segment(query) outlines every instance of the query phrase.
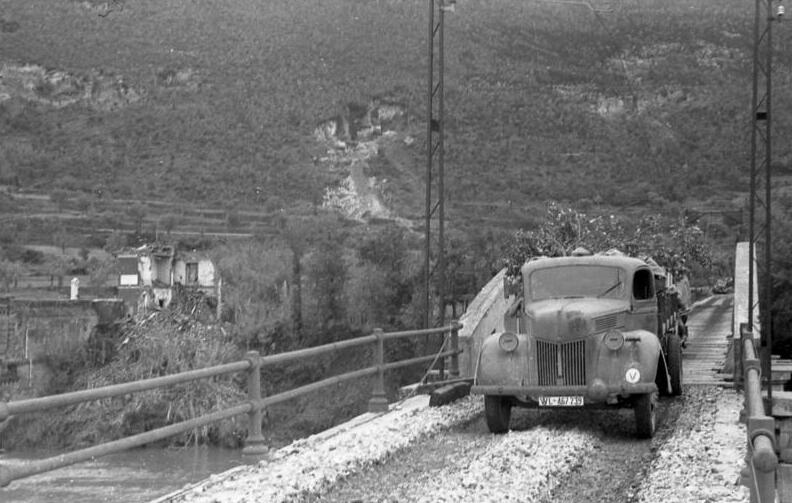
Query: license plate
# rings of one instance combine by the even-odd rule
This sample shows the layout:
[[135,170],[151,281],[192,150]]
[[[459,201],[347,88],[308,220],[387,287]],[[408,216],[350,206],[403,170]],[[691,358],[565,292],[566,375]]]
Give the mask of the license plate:
[[579,407],[584,405],[584,396],[538,396],[538,402],[540,406],[551,407]]

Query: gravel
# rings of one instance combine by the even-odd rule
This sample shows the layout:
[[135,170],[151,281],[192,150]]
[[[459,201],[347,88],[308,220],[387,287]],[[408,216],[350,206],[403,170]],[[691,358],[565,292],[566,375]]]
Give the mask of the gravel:
[[425,437],[471,420],[481,414],[483,407],[480,400],[468,397],[453,404],[437,408],[428,408],[429,396],[418,396],[392,406],[387,414],[365,414],[348,423],[316,435],[295,442],[275,452],[267,459],[253,466],[239,467],[220,474],[201,484],[161,498],[157,502],[197,502],[204,503],[259,502],[264,501],[272,503],[294,501],[327,489],[335,482],[372,464],[381,463],[392,454]]
[[460,470],[446,469],[421,489],[421,493],[408,500],[422,503],[437,502],[472,502],[533,501],[546,494],[576,466],[580,464],[584,457],[596,446],[596,438],[589,433],[573,429],[562,431],[552,427],[543,426],[525,431],[512,431],[502,436],[494,437],[489,447],[473,459],[467,459],[468,463]]
[[673,433],[657,451],[646,476],[639,488],[637,501],[641,503],[712,502],[732,503],[750,501],[748,489],[738,484],[746,452],[746,429],[738,420],[743,401],[743,396],[732,390],[715,387],[699,387],[689,386],[685,391],[683,408],[676,422]]
[[[689,386],[683,397],[667,402],[666,423],[653,442],[633,439],[632,412],[520,411],[513,419],[513,430],[504,435],[489,435],[482,419],[482,397],[468,397],[441,408],[428,408],[428,396],[415,397],[393,406],[387,414],[365,414],[350,422],[275,451],[267,459],[252,466],[238,467],[197,485],[157,500],[161,502],[346,502],[350,503],[544,501],[594,501],[656,503],[691,502],[748,502],[748,490],[737,484],[745,453],[745,427],[737,422],[742,403],[740,394],[715,387]],[[598,472],[591,464],[601,462],[608,466]],[[625,471],[622,481],[617,475]]]

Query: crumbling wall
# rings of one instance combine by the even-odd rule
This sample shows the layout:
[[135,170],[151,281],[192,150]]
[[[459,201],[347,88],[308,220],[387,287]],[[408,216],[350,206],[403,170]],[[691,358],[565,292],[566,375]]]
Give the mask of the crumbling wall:
[[50,388],[53,362],[62,362],[82,351],[97,327],[111,324],[123,315],[123,302],[117,299],[99,300],[38,300],[8,299],[0,304],[0,338],[5,339],[0,345],[0,381],[16,381],[23,386],[30,387],[43,392]]

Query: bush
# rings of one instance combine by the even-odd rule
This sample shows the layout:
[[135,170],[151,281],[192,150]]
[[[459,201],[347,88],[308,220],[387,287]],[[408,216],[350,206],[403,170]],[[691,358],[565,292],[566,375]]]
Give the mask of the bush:
[[[245,382],[244,377],[227,375],[83,404],[66,409],[65,413],[34,418],[26,424],[16,424],[16,434],[6,436],[5,447],[23,447],[25,439],[34,441],[36,447],[60,447],[107,441],[189,419],[234,405],[245,398],[241,383]],[[172,314],[166,314],[139,325],[131,325],[111,338],[116,342],[112,348],[92,346],[78,356],[72,355],[51,364],[57,373],[59,391],[78,390],[128,382],[241,360],[242,354],[227,339],[219,328],[198,323],[179,325]],[[235,448],[246,433],[246,415],[197,429],[172,439],[167,443],[182,444],[215,442]],[[24,431],[37,431],[42,437],[34,439]],[[109,354],[113,355],[108,364],[97,367],[93,366],[108,359]],[[101,359],[96,352],[102,350],[106,353]]]

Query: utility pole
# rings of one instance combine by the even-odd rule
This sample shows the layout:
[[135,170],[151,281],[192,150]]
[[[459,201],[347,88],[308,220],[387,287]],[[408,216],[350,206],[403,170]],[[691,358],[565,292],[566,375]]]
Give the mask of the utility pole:
[[427,112],[427,150],[425,184],[425,223],[424,280],[424,328],[432,328],[433,300],[432,291],[433,279],[440,305],[438,327],[445,323],[445,236],[444,139],[444,30],[445,13],[454,11],[455,0],[429,0],[428,47]]
[[[772,117],[771,109],[772,97],[772,26],[774,21],[780,20],[784,13],[784,7],[779,0],[755,0],[755,12],[753,58],[752,126],[751,143],[749,222],[749,299],[748,326],[752,331],[755,323],[753,311],[758,299],[754,299],[754,256],[756,252],[756,245],[763,237],[764,253],[762,281],[764,289],[760,295],[763,318],[761,329],[760,352],[762,375],[767,387],[768,398],[772,397],[771,375],[772,325],[770,311],[772,299],[771,271],[772,265],[771,203]],[[777,5],[774,9],[774,1]]]

